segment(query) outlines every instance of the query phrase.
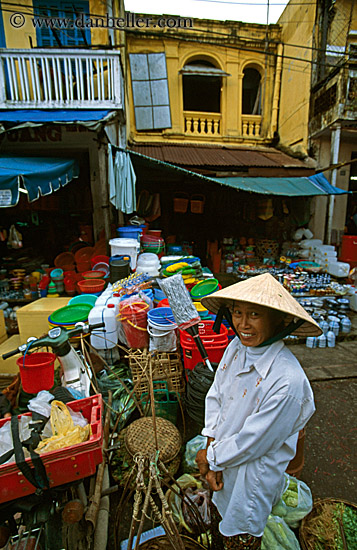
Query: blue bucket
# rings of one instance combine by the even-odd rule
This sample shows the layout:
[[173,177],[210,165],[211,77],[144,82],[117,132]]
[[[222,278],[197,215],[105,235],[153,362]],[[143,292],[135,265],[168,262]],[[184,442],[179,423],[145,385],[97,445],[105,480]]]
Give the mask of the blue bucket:
[[142,232],[142,228],[141,227],[133,226],[123,226],[125,227],[120,227],[116,229],[117,234],[119,238],[127,238],[138,239]]
[[167,326],[174,324],[175,322],[174,316],[170,307],[160,307],[150,310],[147,315],[148,319],[149,320],[156,325]]

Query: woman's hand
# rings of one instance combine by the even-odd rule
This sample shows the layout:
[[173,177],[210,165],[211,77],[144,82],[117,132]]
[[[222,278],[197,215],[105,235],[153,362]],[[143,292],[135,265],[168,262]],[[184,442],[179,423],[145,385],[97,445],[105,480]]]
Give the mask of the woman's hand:
[[205,477],[210,486],[210,488],[214,491],[218,491],[222,490],[224,484],[223,483],[223,478],[222,471],[215,472],[211,470],[209,470],[206,475]]
[[207,459],[207,449],[202,449],[197,452],[197,454],[195,460],[199,469],[200,474],[204,476],[208,473],[209,469],[209,465]]

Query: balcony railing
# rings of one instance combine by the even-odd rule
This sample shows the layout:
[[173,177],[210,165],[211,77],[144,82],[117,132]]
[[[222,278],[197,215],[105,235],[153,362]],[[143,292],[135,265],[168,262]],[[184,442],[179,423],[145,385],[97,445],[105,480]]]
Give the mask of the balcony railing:
[[255,138],[260,136],[261,128],[262,116],[258,115],[242,115],[242,128],[241,133],[243,138],[251,137]]
[[51,50],[47,49],[25,50],[18,50],[0,49],[0,108],[109,108],[122,109],[122,76],[118,53],[110,53],[103,51],[81,50]]
[[221,114],[215,113],[203,113],[184,111],[185,134],[188,135],[206,137],[210,137],[221,136]]

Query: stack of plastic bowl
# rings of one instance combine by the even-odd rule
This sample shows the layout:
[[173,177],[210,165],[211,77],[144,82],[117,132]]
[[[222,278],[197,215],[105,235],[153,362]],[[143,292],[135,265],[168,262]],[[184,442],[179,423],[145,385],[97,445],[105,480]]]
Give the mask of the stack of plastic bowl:
[[61,253],[55,258],[54,263],[55,267],[60,268],[64,271],[71,271],[75,269],[75,258],[73,253],[69,252],[65,252]]
[[62,269],[60,268],[55,268],[57,269],[54,269],[50,272],[50,276],[52,281],[56,286],[56,292],[60,294],[64,292],[65,287],[64,286],[64,273]]
[[95,253],[95,249],[92,247],[85,247],[80,249],[74,254],[77,266],[77,270],[80,274],[81,273],[85,271],[89,271],[91,268],[91,258]]
[[194,286],[192,288],[190,292],[192,300],[198,300],[213,293],[218,289],[219,285],[218,280],[213,278],[210,278],[205,280],[201,281]]
[[76,303],[74,304],[70,304],[59,309],[51,313],[48,319],[49,324],[50,328],[62,327],[68,330],[75,328],[76,322],[87,322],[89,313],[93,306],[87,303]]
[[155,277],[159,276],[159,272],[161,264],[157,254],[146,252],[148,253],[143,253],[139,255],[137,262],[136,271],[138,273],[145,273],[151,277]]
[[93,270],[91,271],[87,271],[82,273],[83,278],[88,280],[97,279],[101,279],[105,277],[105,272],[103,271],[97,270]]
[[141,237],[141,247],[144,253],[145,252],[149,252],[161,255],[164,253],[165,245],[164,239],[163,239],[159,236],[147,234],[146,234]]
[[78,281],[77,285],[80,292],[84,294],[86,293],[93,294],[99,293],[103,291],[106,281],[103,279],[85,279],[81,281]]
[[142,233],[142,229],[140,226],[136,226],[130,225],[131,226],[126,226],[120,227],[116,229],[117,235],[119,238],[123,238],[136,239],[139,241]]

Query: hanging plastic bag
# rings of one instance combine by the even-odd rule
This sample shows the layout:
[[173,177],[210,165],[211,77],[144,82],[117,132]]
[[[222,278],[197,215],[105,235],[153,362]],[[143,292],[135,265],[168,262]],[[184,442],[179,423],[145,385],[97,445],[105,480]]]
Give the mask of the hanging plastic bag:
[[300,545],[295,535],[282,518],[270,514],[262,537],[261,546],[261,550],[301,550]]
[[284,474],[285,482],[284,490],[278,503],[273,507],[272,512],[273,515],[283,518],[288,525],[293,528],[297,528],[299,526],[299,522],[312,510],[313,504],[312,495],[310,489],[304,482],[286,474]]
[[36,449],[36,452],[41,453],[47,452],[71,446],[82,442],[88,440],[91,435],[91,428],[89,424],[84,427],[77,425],[75,426],[68,408],[65,404],[56,400],[51,403],[51,411],[50,422],[53,435],[50,437],[42,440]]
[[198,451],[206,448],[207,442],[207,438],[201,435],[197,435],[196,437],[187,442],[184,457],[183,464],[183,468],[185,473],[189,473],[198,472],[198,467],[195,461],[196,456]]
[[[195,504],[206,526],[210,524],[210,516],[209,507],[210,493],[209,489],[204,488],[201,481],[188,474],[185,474],[176,480],[177,483],[190,501]],[[183,499],[169,489],[166,493],[166,498],[171,509],[175,522],[181,527],[185,528],[188,532],[193,533],[193,527],[197,525],[192,516],[188,510],[189,504],[183,505]]]
[[11,225],[9,232],[8,243],[7,243],[9,248],[17,249],[22,248],[23,244],[22,241],[22,236],[20,232],[16,229],[15,225]]
[[[11,425],[11,421],[7,420],[0,429],[0,457],[2,457],[14,448],[12,436]],[[30,424],[32,420],[32,416],[23,415],[19,417],[19,433],[20,441],[27,441],[31,435],[31,431]],[[14,454],[6,461],[2,462],[2,464],[7,464],[15,461],[15,456]],[[25,457],[30,456],[26,448],[24,450]]]

